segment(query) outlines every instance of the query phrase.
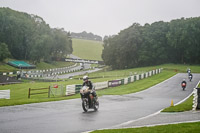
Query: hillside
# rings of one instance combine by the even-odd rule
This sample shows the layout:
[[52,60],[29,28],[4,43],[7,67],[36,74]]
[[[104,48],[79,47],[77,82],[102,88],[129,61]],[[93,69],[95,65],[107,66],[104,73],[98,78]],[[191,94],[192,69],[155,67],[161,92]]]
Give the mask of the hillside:
[[102,53],[103,47],[102,42],[89,40],[77,39],[72,39],[73,54],[72,52],[72,54],[79,57],[83,59],[98,60],[102,61],[101,55]]
[[71,32],[71,37],[74,38],[80,39],[91,40],[98,41],[102,41],[102,37],[98,35],[94,35],[94,34],[90,32],[91,33],[87,33],[86,31],[82,31],[84,32],[78,33]]

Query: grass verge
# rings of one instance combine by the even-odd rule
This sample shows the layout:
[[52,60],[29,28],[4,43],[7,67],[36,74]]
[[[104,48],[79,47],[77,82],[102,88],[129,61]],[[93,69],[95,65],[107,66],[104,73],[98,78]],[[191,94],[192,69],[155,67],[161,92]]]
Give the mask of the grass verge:
[[171,77],[177,73],[174,72],[164,71],[160,73],[160,74],[140,80],[129,84],[116,87],[108,88],[109,89],[100,90],[98,91],[98,95],[120,95],[133,93],[144,90],[161,82]]
[[36,69],[40,69],[39,70],[43,69],[47,69],[60,68],[70,66],[74,64],[75,63],[70,62],[56,61],[51,62],[53,63],[49,63],[41,62],[36,65]]
[[[193,98],[193,95],[191,96],[184,102],[176,106],[171,106],[167,108],[166,108],[161,112],[179,112],[188,111],[192,110],[193,100],[194,96]],[[200,84],[197,86],[200,87]]]
[[171,106],[167,108],[166,108],[161,112],[180,112],[192,110],[193,100],[193,96],[190,96],[186,101],[176,106]]
[[192,123],[188,123],[174,124],[164,125],[160,126],[148,127],[135,128],[119,129],[102,130],[93,131],[92,133],[199,133],[200,129],[200,122],[196,122]]

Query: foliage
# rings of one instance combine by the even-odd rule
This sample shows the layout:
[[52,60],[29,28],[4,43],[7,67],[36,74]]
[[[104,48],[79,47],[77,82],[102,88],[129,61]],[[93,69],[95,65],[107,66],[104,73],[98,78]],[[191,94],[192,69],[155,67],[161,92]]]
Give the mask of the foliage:
[[34,15],[30,15],[26,13],[20,12],[15,11],[8,8],[0,8],[0,42],[6,43],[11,54],[13,58],[21,60],[32,60],[34,63],[39,62],[42,60],[46,61],[50,61],[53,58],[59,59],[58,58],[66,56],[67,54],[71,54],[73,50],[72,47],[72,42],[69,33],[66,32],[62,29],[51,29],[48,24],[46,24],[44,20],[40,17]]
[[134,67],[156,65],[165,63],[194,64],[200,64],[200,37],[199,39],[200,31],[200,16],[195,18],[190,18],[184,19],[184,18],[173,20],[170,22],[165,22],[161,21],[150,24],[146,24],[143,26],[135,23],[127,29],[123,30],[117,35],[109,37],[104,40],[104,48],[102,53],[102,57],[106,65],[110,66],[114,69],[119,69],[130,68]]
[[97,35],[95,35],[92,33],[87,33],[86,31],[82,31],[84,32],[78,33],[71,32],[71,37],[73,38],[84,39],[98,41],[102,41],[102,37]]
[[4,43],[0,43],[0,61],[2,61],[11,55],[10,54],[10,53],[6,44]]

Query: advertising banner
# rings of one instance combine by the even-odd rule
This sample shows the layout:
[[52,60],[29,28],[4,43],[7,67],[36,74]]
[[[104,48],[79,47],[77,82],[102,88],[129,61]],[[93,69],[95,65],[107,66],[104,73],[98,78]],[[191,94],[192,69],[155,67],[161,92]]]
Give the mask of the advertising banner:
[[121,80],[111,80],[113,81],[108,81],[108,85],[109,87],[113,87],[121,85]]

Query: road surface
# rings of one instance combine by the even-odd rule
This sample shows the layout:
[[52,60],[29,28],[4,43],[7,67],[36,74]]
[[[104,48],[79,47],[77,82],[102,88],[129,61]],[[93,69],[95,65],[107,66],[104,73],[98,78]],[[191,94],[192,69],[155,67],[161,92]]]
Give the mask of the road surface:
[[176,103],[182,100],[190,94],[196,86],[200,78],[200,74],[194,74],[193,82],[189,82],[185,91],[181,90],[180,84],[183,78],[187,78],[187,74],[185,72],[184,74],[180,73],[169,79],[161,83],[146,90],[136,93],[126,95],[118,96],[103,96],[99,98],[100,104],[99,111],[93,112],[92,110],[87,113],[84,113],[81,106],[81,99],[66,100],[60,101],[41,103],[30,104],[24,105],[5,107],[0,107],[0,132],[5,133],[34,133],[38,132],[47,133],[78,133],[93,130],[112,127],[128,121],[135,120],[147,116],[156,112],[166,107],[170,106],[172,99]]

